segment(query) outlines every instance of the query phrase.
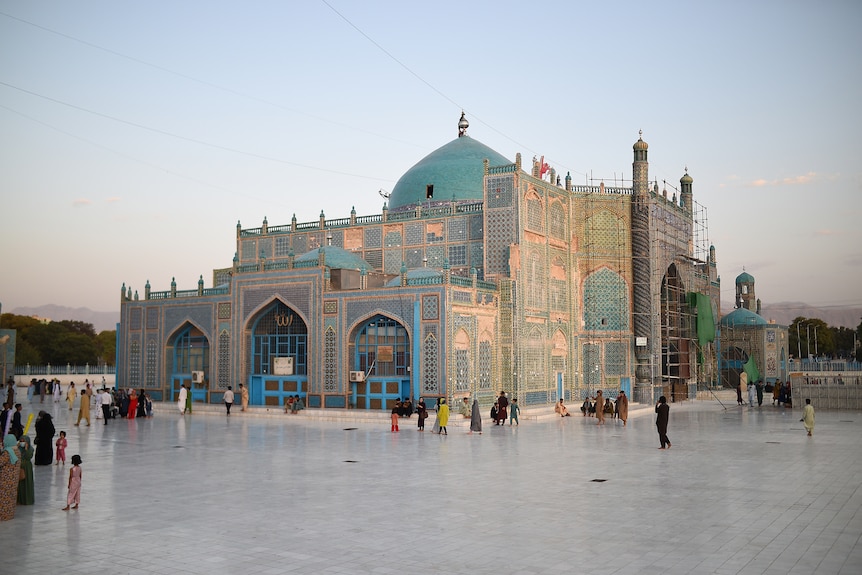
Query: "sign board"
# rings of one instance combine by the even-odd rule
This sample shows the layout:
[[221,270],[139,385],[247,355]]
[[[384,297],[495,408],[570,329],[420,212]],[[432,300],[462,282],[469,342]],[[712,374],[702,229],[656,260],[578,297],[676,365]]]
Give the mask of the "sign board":
[[272,373],[275,375],[293,375],[294,365],[294,357],[275,357],[273,360],[273,368]]
[[645,337],[636,337],[636,346],[639,347],[646,347],[647,345],[647,338]]
[[377,349],[376,361],[381,362],[392,362],[394,358],[394,351],[393,346],[378,346]]

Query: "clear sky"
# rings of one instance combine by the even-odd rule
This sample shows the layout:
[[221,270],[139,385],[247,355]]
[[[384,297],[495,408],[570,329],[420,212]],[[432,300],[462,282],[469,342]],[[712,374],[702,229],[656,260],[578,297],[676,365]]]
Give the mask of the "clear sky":
[[148,279],[154,291],[167,290],[174,276],[180,289],[195,289],[200,274],[210,288],[213,269],[231,266],[237,220],[244,228],[288,224],[294,214],[300,222],[343,217],[381,213],[384,191],[423,156],[455,138],[461,110],[467,111],[470,135],[509,158],[541,156],[562,175],[570,171],[576,184],[631,180],[632,148],[640,129],[649,147],[650,179],[678,186],[687,165],[697,202],[707,207],[709,240],[716,246],[723,301],[733,301],[734,279],[744,269],[756,278],[758,296],[766,303],[795,300],[822,306],[862,306],[862,4],[856,0],[687,2],[447,1],[432,2],[320,0],[222,2],[0,1],[0,299],[4,310],[49,304],[117,311],[122,283],[141,293]]

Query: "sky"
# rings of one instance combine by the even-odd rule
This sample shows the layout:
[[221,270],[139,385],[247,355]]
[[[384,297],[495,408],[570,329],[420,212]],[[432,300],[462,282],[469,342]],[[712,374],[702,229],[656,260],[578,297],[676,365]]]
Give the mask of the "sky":
[[378,191],[390,191],[400,176],[426,155],[455,138],[462,109],[470,122],[469,135],[511,159],[539,156],[576,184],[630,185],[634,144],[640,132],[649,145],[650,177],[671,193],[688,168],[696,201],[707,209],[700,221],[716,251],[723,303],[734,301],[734,278],[744,270],[755,277],[757,295],[766,303],[793,301],[826,307],[862,306],[862,33],[862,3],[854,0],[689,2],[451,1],[419,2],[350,0],[82,2],[0,0],[0,301],[4,311],[47,304],[118,311],[122,284],[142,294],[148,279],[154,291],[196,288],[200,275],[210,288],[213,269],[230,267],[236,247],[236,222],[246,228],[317,220],[322,210],[327,218],[380,214],[384,201]]

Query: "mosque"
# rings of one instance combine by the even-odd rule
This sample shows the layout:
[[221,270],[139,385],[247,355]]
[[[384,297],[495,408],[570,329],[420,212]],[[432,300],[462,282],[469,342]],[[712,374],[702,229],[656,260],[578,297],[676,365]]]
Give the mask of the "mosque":
[[144,389],[156,400],[175,400],[180,387],[187,384],[195,401],[219,403],[228,386],[246,385],[252,405],[277,407],[299,394],[310,408],[386,410],[397,400],[476,397],[485,405],[503,390],[523,407],[551,405],[560,398],[576,403],[600,389],[611,398],[624,388],[635,401],[651,402],[660,394],[681,399],[693,393],[697,385],[718,381],[715,324],[721,313],[715,249],[708,242],[705,209],[693,199],[693,180],[686,171],[676,186],[649,180],[648,145],[641,137],[634,143],[631,187],[579,185],[535,157],[524,170],[520,153],[512,161],[467,134],[469,124],[463,113],[457,125],[457,138],[430,153],[404,173],[386,199],[381,213],[328,219],[322,210],[316,221],[270,225],[265,217],[258,228],[236,227],[236,249],[231,266],[213,270],[211,288],[200,278],[196,289],[152,291],[148,280],[142,296],[122,285],[117,376],[120,387]]

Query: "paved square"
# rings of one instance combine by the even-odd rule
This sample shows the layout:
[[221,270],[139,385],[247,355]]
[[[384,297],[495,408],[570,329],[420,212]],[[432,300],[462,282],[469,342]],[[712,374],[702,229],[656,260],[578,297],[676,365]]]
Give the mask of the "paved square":
[[660,451],[651,407],[636,412],[625,429],[611,419],[604,428],[584,417],[523,419],[519,427],[495,427],[486,420],[483,435],[469,435],[464,421],[456,416],[447,436],[431,435],[432,414],[425,433],[416,432],[416,417],[402,421],[400,433],[390,433],[387,414],[374,422],[346,419],[325,422],[313,412],[265,417],[236,412],[228,419],[220,410],[181,417],[172,405],[158,405],[154,419],[94,421],[92,427],[72,427],[72,412],[49,403],[24,407],[56,409],[55,427],[68,433],[67,459],[77,452],[84,459],[81,509],[63,513],[69,467],[36,467],[36,506],[18,508],[14,520],[0,523],[4,565],[26,575],[146,573],[243,574],[311,573],[342,574],[464,573],[493,574],[587,573],[606,574],[680,573],[757,574],[862,573],[862,413],[818,411],[814,437],[806,437],[799,409],[721,407],[715,400],[672,404],[669,431],[673,449]]

